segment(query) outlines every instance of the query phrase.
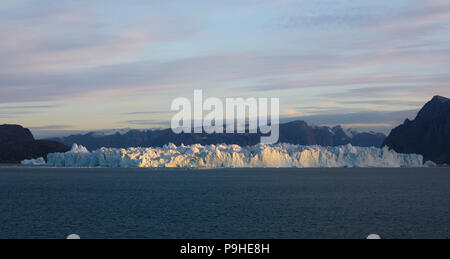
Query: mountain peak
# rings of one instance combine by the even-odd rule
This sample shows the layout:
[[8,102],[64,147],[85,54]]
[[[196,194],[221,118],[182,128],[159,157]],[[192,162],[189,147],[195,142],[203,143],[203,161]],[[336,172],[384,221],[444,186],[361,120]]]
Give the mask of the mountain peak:
[[19,125],[8,125],[0,125],[0,163],[17,163],[25,159],[44,157],[49,153],[60,152],[65,152],[71,149],[60,143],[51,141],[35,140],[30,130]]
[[423,155],[426,160],[431,160],[437,163],[450,163],[450,102],[448,98],[440,96],[434,96],[432,100],[427,103],[420,111],[414,121],[406,120],[404,124],[392,130],[391,133],[385,141],[384,144],[400,153],[415,153]]
[[441,96],[436,95],[438,96],[435,96],[427,103],[425,105],[419,112],[415,120],[416,122],[419,121],[429,121],[434,119],[438,116],[440,116],[449,112],[450,110],[450,103],[448,98]]
[[448,101],[449,99],[445,97],[437,95],[433,97],[431,101],[434,102],[438,102],[443,103]]
[[12,140],[29,141],[33,141],[35,140],[32,134],[29,130],[19,125],[5,124],[4,125],[0,125],[0,142],[4,142],[14,139]]

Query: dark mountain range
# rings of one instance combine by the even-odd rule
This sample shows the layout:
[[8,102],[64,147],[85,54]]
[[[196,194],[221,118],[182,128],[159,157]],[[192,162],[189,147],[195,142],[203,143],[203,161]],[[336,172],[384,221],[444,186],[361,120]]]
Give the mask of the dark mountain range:
[[[85,146],[90,150],[94,150],[103,147],[125,148],[132,147],[156,147],[171,143],[178,145],[183,144],[187,145],[194,144],[217,144],[221,143],[232,144],[237,144],[242,146],[259,144],[261,135],[262,134],[174,134],[171,129],[165,129],[163,130],[150,130],[144,131],[136,130],[132,130],[124,134],[105,135],[98,132],[93,132],[83,135],[73,135],[66,137],[52,139],[70,146],[75,143]],[[341,127],[337,126],[333,128],[327,127],[312,127],[303,121],[295,121],[280,125],[280,137],[279,142],[306,145],[314,145],[333,146],[349,144],[350,143],[357,146],[373,146],[380,147],[383,141],[386,136],[384,134],[368,133],[357,133],[354,137],[349,137]]]
[[405,153],[413,153],[422,154],[425,160],[430,160],[439,164],[450,164],[450,99],[440,96],[436,96],[422,108],[415,119],[411,121],[407,119],[403,124],[393,130],[385,141],[384,144],[398,152]]
[[351,143],[353,146],[370,147],[372,146],[377,147],[383,147],[383,143],[386,138],[386,135],[382,133],[369,132],[365,132],[363,133],[359,133],[353,136]]
[[31,132],[19,125],[0,125],[0,163],[18,163],[24,159],[28,159],[42,157],[46,158],[48,153],[61,152],[67,152],[70,148],[58,142],[46,140],[35,140]]

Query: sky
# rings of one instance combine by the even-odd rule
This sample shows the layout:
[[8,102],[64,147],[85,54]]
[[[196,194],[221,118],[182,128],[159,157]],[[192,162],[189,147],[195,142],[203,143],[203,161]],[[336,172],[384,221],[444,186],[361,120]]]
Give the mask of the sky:
[[446,0],[241,0],[214,1],[208,0],[177,1],[171,0],[89,1],[1,0],[0,6],[0,123],[19,124],[29,128],[39,137],[102,129],[167,127],[171,117],[170,104],[177,97],[193,98],[193,89],[202,89],[206,97],[280,97],[280,111],[284,120],[304,119],[312,124],[325,125],[341,124],[346,127],[387,132],[407,117],[413,117],[419,108],[435,95],[450,96],[450,1]]

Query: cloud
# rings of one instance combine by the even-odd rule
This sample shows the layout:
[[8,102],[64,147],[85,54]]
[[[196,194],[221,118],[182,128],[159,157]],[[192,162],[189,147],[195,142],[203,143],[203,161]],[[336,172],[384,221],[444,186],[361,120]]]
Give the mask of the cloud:
[[[321,64],[316,66],[314,63],[310,64],[310,68],[302,70],[301,77],[304,79],[287,79],[282,77],[277,74],[277,77],[260,80],[254,85],[244,87],[252,91],[286,90],[319,87],[342,87],[379,85],[383,86],[390,85],[414,85],[423,87],[425,85],[445,85],[450,79],[449,73],[437,73],[428,69],[423,67],[423,63],[427,63],[434,66],[443,65],[450,63],[450,49],[445,50],[437,50],[431,51],[427,50],[398,52],[382,54],[375,52],[373,53],[348,56],[341,56],[333,54],[325,58],[320,59]],[[370,69],[381,69],[389,66],[408,66],[412,69],[422,68],[421,74],[402,71],[398,73],[384,72],[354,73],[359,70]],[[310,59],[298,57],[299,64],[303,61],[307,63]]]
[[21,110],[25,110],[32,109],[32,110],[39,109],[46,109],[60,107],[57,105],[26,105],[22,106],[0,106],[0,111],[9,110],[17,110],[17,109]]
[[342,4],[342,5],[337,4],[335,8],[328,8],[329,12],[323,12],[316,14],[304,14],[285,18],[281,26],[289,29],[298,29],[311,27],[318,28],[337,28],[348,27],[354,29],[362,29],[374,31],[382,31],[387,34],[399,36],[416,36],[421,33],[428,33],[437,29],[441,29],[446,26],[445,20],[450,18],[450,3],[445,0],[434,0],[430,1],[416,0],[406,2],[397,8],[393,8],[386,10],[386,6],[384,3],[380,5],[371,5],[370,1],[365,1]]
[[8,118],[11,116],[5,116],[8,115],[13,115],[17,116],[36,113],[42,112],[46,110],[47,109],[51,109],[59,106],[57,105],[19,105],[9,106],[1,105],[0,108],[0,115],[4,115],[3,119],[4,118]]
[[[0,101],[41,101],[57,99],[64,96],[68,97],[81,96],[95,98],[99,96],[120,96],[130,94],[138,95],[142,92],[168,90],[183,87],[202,87],[212,88],[218,84],[230,84],[241,85],[240,81],[250,81],[261,82],[253,86],[248,86],[240,89],[257,91],[290,89],[328,86],[335,87],[348,85],[405,83],[409,84],[428,83],[434,82],[443,83],[448,79],[449,75],[412,75],[382,76],[375,74],[352,76],[354,69],[382,67],[386,64],[397,65],[418,65],[428,62],[436,65],[450,63],[450,49],[448,50],[433,50],[413,52],[400,52],[381,55],[376,53],[347,56],[335,54],[325,55],[289,55],[258,52],[248,52],[177,59],[165,62],[143,61],[96,67],[72,72],[50,73],[41,73],[24,76],[20,75],[5,75],[0,78],[0,86],[3,92]],[[282,77],[299,76],[299,74],[306,79],[287,80]],[[273,74],[281,79],[271,78]]]
[[340,101],[340,103],[345,104],[355,104],[366,105],[370,104],[383,106],[384,105],[388,105],[393,106],[391,105],[398,106],[410,106],[421,107],[425,104],[424,103],[423,101],[415,101],[396,99],[395,100],[389,99],[382,99],[378,100],[372,100],[344,101]]
[[138,111],[136,112],[132,112],[122,113],[122,115],[150,115],[161,114],[165,114],[168,112],[162,111],[152,111],[148,112],[142,111]]
[[123,121],[118,123],[121,124],[131,125],[144,126],[153,126],[151,127],[160,126],[166,126],[170,125],[170,123],[169,121],[151,120],[129,120],[127,121]]
[[380,131],[386,133],[394,127],[402,123],[407,118],[413,119],[417,115],[418,109],[413,110],[393,111],[369,111],[346,113],[333,113],[331,112],[323,114],[295,117],[285,118],[279,119],[282,123],[287,121],[298,120],[303,120],[313,125],[350,125],[357,126],[364,129],[369,129],[374,126]]
[[[149,119],[158,117],[156,113],[175,96],[188,93],[195,88],[207,90],[208,94],[221,97],[237,94],[247,96],[276,96],[282,98],[282,109],[290,116],[326,113],[352,113],[381,108],[385,110],[411,109],[435,94],[450,95],[448,68],[450,64],[450,42],[444,35],[448,35],[449,1],[406,1],[383,3],[368,0],[354,1],[241,1],[233,0],[226,3],[203,1],[197,5],[163,1],[135,1],[125,4],[102,1],[59,1],[41,0],[38,5],[35,1],[9,1],[0,5],[0,103],[8,109],[0,107],[0,116],[22,115],[51,108],[57,118],[65,112],[82,104],[81,110],[94,105],[104,117],[104,123],[114,124],[117,119],[111,117],[121,115],[133,125],[150,125],[158,121],[130,120],[146,114]],[[39,105],[61,99],[69,104],[59,109]],[[149,99],[148,112],[135,106]],[[286,17],[283,29],[275,26],[280,17]],[[28,107],[17,102],[40,102]],[[180,5],[180,12],[170,9],[175,4]],[[79,123],[87,119],[80,116],[76,118]],[[28,117],[36,122],[40,117]],[[306,107],[297,107],[301,103]]]
[[[195,34],[197,19],[190,17],[136,19],[136,24],[120,24],[112,30],[111,25],[96,16],[98,10],[90,5],[75,4],[67,5],[54,3],[45,11],[26,6],[24,13],[7,12],[11,8],[5,8],[3,20],[9,21],[0,26],[0,34],[4,40],[0,44],[0,51],[4,57],[0,63],[0,87],[2,94],[0,102],[53,100],[65,97],[95,98],[108,96],[112,97],[156,91],[197,86],[211,88],[218,84],[236,85],[237,89],[258,91],[320,87],[346,87],[350,85],[405,84],[431,83],[433,79],[429,74],[433,67],[450,63],[450,49],[418,49],[424,45],[412,41],[407,49],[402,39],[403,48],[393,50],[384,48],[388,43],[378,43],[385,38],[376,39],[368,45],[361,45],[366,51],[353,53],[337,52],[323,48],[320,52],[288,53],[273,51],[245,52],[179,57],[164,61],[151,59],[135,60],[134,56],[151,43],[186,39]],[[343,14],[345,23],[355,23],[389,32],[405,23],[418,17],[426,18],[426,25],[446,17],[446,4],[439,1],[432,5],[419,2],[398,14],[387,14],[375,22],[359,22],[367,12],[365,8],[353,9],[342,14],[338,11],[331,16],[322,13],[324,21],[339,24],[339,16]],[[412,67],[417,69],[425,63],[432,65],[420,75],[409,73],[401,75],[379,76],[380,72],[362,73],[355,76],[356,71],[385,69],[396,66]],[[41,25],[38,32],[30,22],[37,22]],[[256,84],[242,88],[244,81]],[[337,43],[331,38],[327,46]],[[374,9],[373,15],[377,15],[380,10]],[[350,40],[353,46],[357,40]],[[448,79],[448,74],[440,82]]]
[[71,125],[47,125],[43,126],[29,127],[31,131],[32,130],[37,130],[35,131],[42,130],[55,130],[68,129],[74,127]]
[[[267,71],[282,71],[279,65],[286,62],[290,63],[295,61],[292,57],[284,56],[283,57],[259,55],[254,53],[232,53],[234,54],[193,57],[164,62],[144,61],[97,67],[69,73],[65,72],[59,73],[41,73],[27,76],[15,75],[7,75],[0,78],[0,87],[3,91],[0,101],[6,102],[11,101],[27,101],[52,100],[64,96],[72,97],[80,94],[97,98],[90,93],[98,92],[102,95],[109,92],[116,95],[135,94],[140,90],[152,91],[171,88],[194,86],[217,83],[252,78],[256,76],[264,76]],[[293,71],[293,69],[286,65],[286,69]]]
[[438,94],[446,96],[450,94],[450,89],[445,84],[439,85],[441,84],[428,84],[408,85],[408,84],[397,86],[398,85],[390,86],[376,86],[362,87],[342,89],[341,91],[337,92],[324,94],[323,96],[335,98],[339,99],[348,98],[384,98],[385,100],[393,97],[397,99],[404,99],[406,96],[410,100],[414,98],[418,98],[422,100],[428,100],[433,96]]
[[77,134],[85,132],[83,131],[72,130],[70,129],[74,127],[71,125],[44,125],[40,126],[36,126],[28,127],[33,134],[35,138],[40,139],[50,138],[54,137],[65,136],[72,134]]
[[388,21],[382,25],[382,29],[390,30],[400,36],[411,35],[416,35],[419,33],[428,33],[431,31],[443,28],[446,24],[445,21],[450,18],[450,2],[441,0],[425,1],[417,0],[412,3],[410,8],[407,9],[396,18]]
[[286,111],[284,112],[286,116],[291,117],[296,116],[300,116],[303,114],[295,109],[286,109],[288,110],[284,110]]
[[1,70],[0,74],[12,74],[23,75],[23,73],[35,74],[64,71],[90,67],[101,66],[133,61],[138,53],[144,52],[147,45],[164,42],[182,40],[197,32],[195,20],[187,17],[165,19],[161,18],[147,18],[143,21],[137,21],[133,24],[129,19],[113,24],[107,21],[99,14],[101,10],[91,4],[61,1],[56,2],[43,0],[39,4],[47,8],[37,8],[36,3],[26,2],[13,3],[0,9],[0,54],[2,58],[0,65]]
[[369,13],[343,13],[339,14],[323,14],[317,15],[309,14],[291,17],[286,18],[284,22],[281,24],[283,28],[290,29],[295,29],[301,27],[323,28],[332,29],[330,28],[352,27],[359,26],[368,25],[380,22],[381,18],[373,14]]

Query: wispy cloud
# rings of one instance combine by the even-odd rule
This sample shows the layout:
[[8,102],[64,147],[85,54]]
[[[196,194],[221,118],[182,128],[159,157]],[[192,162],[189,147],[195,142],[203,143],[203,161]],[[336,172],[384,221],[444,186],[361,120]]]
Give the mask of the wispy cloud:
[[[99,93],[116,90],[118,95],[127,94],[135,94],[142,90],[166,90],[183,86],[186,87],[203,86],[211,88],[211,85],[228,82],[228,83],[249,80],[258,80],[263,83],[245,88],[256,91],[278,89],[291,89],[324,86],[339,86],[353,84],[363,84],[420,83],[435,82],[442,83],[448,79],[448,75],[423,76],[411,75],[378,77],[374,75],[351,77],[354,68],[363,69],[373,69],[381,67],[388,63],[392,65],[418,64],[424,62],[431,62],[436,65],[450,63],[450,50],[444,50],[417,51],[413,53],[401,52],[381,55],[376,53],[347,56],[334,55],[330,56],[299,55],[295,56],[277,55],[262,53],[237,53],[228,55],[199,57],[177,60],[169,62],[156,62],[146,61],[99,67],[72,73],[40,74],[32,77],[6,76],[0,78],[0,87],[3,91],[0,101],[22,100],[27,101],[39,101],[50,100],[63,96],[76,96],[80,94]],[[286,79],[268,81],[264,83],[268,75],[287,76],[298,76],[298,71],[302,71],[302,76],[310,79],[286,81]],[[339,72],[347,74],[347,78],[337,78],[333,76]]]
[[424,103],[423,101],[416,101],[402,100],[396,99],[398,100],[386,99],[382,99],[378,100],[369,100],[349,101],[342,101],[339,103],[346,104],[360,104],[365,105],[369,104],[380,105],[392,105],[397,106],[395,105],[404,106],[410,106],[421,107],[425,104]]
[[68,129],[74,126],[70,125],[45,125],[43,126],[30,127],[30,130],[57,130]]
[[59,106],[57,105],[25,105],[23,106],[0,106],[0,111],[11,110],[29,110],[46,109],[55,108]]
[[149,120],[127,120],[129,121],[125,121],[119,122],[119,124],[123,124],[141,126],[154,126],[152,127],[161,126],[169,126],[171,122],[167,121]]
[[104,21],[100,15],[101,10],[91,4],[73,2],[53,1],[44,0],[39,3],[49,8],[44,9],[38,8],[34,2],[23,2],[13,3],[0,9],[0,36],[3,40],[0,44],[0,53],[2,57],[0,61],[1,74],[18,74],[29,73],[33,75],[43,73],[67,71],[67,69],[76,69],[129,62],[135,59],[134,55],[143,51],[148,44],[180,40],[196,33],[195,20],[187,18],[149,18],[144,21],[136,21],[133,27],[129,27],[130,19],[114,26]]
[[[388,34],[400,36],[416,36],[421,33],[428,33],[433,30],[440,29],[446,26],[443,22],[450,17],[450,5],[448,1],[444,0],[434,0],[430,1],[415,0],[406,2],[398,8],[385,9],[382,2],[377,6],[373,4],[371,8],[366,8],[362,6],[351,8],[344,4],[336,8],[329,8],[327,12],[317,14],[311,13],[288,17],[284,21],[281,25],[285,28],[295,29],[309,27],[324,27],[338,29],[344,27],[350,27],[354,29],[364,28],[366,30],[374,30]],[[369,5],[371,1],[360,1]]]
[[151,115],[164,114],[168,112],[164,111],[148,111],[150,112],[144,111],[135,111],[137,112],[132,112],[122,113],[122,115]]
[[[193,89],[202,88],[207,95],[221,97],[232,95],[253,96],[276,96],[282,99],[282,110],[291,117],[301,114],[353,113],[382,110],[389,111],[417,108],[434,94],[449,95],[450,40],[446,37],[450,32],[450,3],[445,0],[424,1],[420,0],[390,1],[323,1],[283,0],[242,1],[232,0],[225,2],[200,0],[194,4],[176,1],[133,1],[128,3],[103,1],[5,1],[0,4],[0,115],[4,121],[15,121],[61,125],[72,124],[101,128],[106,124],[114,127],[118,119],[123,124],[145,126],[161,122],[166,114],[158,112],[168,108],[172,99],[182,95],[192,94]],[[52,106],[56,101],[65,105]]]

